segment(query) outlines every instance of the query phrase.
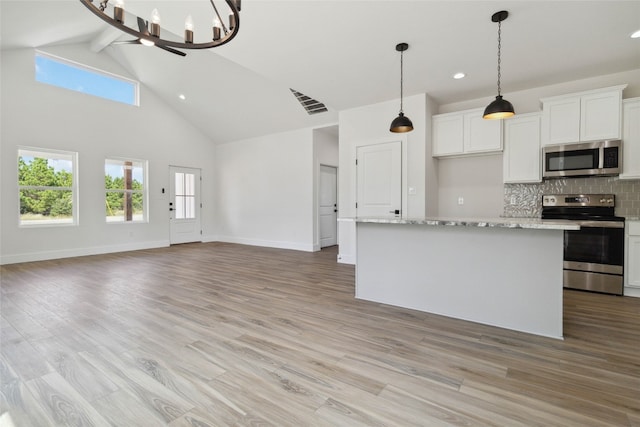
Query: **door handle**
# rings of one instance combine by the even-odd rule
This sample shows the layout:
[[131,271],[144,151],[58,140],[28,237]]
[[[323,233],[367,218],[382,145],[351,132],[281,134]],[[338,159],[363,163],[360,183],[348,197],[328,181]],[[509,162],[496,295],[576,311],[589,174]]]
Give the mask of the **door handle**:
[[173,208],[169,208],[169,211],[173,211],[174,209]]
[[396,209],[397,210],[392,210],[388,212],[391,213],[392,213],[396,215],[400,215],[400,210]]
[[336,209],[334,209],[334,212],[338,212],[338,210]]

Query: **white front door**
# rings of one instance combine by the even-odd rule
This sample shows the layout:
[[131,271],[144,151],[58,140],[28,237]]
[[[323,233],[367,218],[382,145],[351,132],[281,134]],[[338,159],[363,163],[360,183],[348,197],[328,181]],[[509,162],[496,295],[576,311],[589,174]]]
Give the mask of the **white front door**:
[[337,243],[337,168],[328,166],[320,165],[320,172],[319,206],[320,244],[321,248],[338,244]]
[[401,216],[402,212],[402,141],[391,142],[357,147],[356,160],[357,175],[356,216],[361,217],[392,217]]
[[170,244],[176,244],[202,241],[201,222],[200,186],[201,182],[200,177],[200,169],[187,168],[170,166],[170,199],[169,203],[170,225]]

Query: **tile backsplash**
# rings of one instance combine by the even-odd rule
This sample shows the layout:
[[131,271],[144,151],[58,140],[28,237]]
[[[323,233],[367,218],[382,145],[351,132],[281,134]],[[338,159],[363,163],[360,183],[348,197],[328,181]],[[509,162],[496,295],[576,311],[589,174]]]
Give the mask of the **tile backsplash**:
[[615,211],[616,215],[631,218],[640,218],[640,180],[621,180],[617,177],[589,177],[585,178],[566,178],[545,180],[541,183],[533,184],[504,184],[504,217],[530,217],[539,218],[541,214],[543,194],[614,194],[616,198],[616,204]]

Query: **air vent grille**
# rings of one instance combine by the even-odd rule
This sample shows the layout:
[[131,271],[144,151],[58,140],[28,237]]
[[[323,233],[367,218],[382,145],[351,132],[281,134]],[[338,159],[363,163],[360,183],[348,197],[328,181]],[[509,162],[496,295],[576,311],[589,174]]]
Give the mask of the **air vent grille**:
[[324,104],[316,100],[293,89],[290,89],[296,98],[307,112],[310,115],[316,114],[328,111]]

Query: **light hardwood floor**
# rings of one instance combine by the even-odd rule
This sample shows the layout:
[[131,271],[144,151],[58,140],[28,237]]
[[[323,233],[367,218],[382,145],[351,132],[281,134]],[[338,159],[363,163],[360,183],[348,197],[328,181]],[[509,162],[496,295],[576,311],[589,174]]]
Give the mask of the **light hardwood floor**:
[[9,412],[17,426],[279,426],[640,426],[640,300],[565,290],[565,341],[554,340],[354,299],[354,267],[336,263],[336,248],[310,253],[218,243],[178,245],[171,248],[3,266],[1,270],[1,307],[0,412]]

